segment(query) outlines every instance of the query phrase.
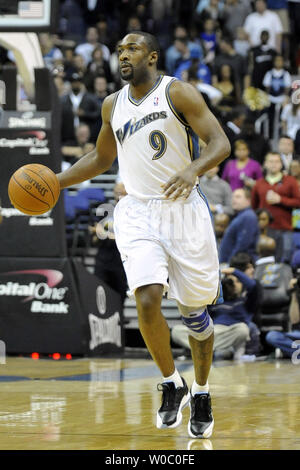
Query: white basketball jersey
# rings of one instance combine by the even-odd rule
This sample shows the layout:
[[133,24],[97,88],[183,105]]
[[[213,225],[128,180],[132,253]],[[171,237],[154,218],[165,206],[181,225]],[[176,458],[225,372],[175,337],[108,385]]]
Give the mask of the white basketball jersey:
[[129,84],[123,87],[116,96],[111,116],[111,123],[117,144],[120,179],[124,184],[128,194],[137,198],[145,200],[150,199],[163,199],[164,197],[161,185],[165,183],[174,175],[188,166],[192,160],[198,157],[199,147],[199,140],[185,120],[183,116],[179,115],[173,105],[169,95],[169,88],[174,78],[160,75],[152,88],[141,100],[136,101],[130,96]]

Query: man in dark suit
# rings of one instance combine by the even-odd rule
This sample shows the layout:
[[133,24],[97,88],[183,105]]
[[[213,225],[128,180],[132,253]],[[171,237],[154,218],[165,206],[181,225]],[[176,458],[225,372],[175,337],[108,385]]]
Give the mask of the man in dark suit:
[[89,126],[91,134],[91,142],[95,143],[97,139],[97,122],[100,117],[100,113],[101,111],[96,98],[93,94],[87,93],[82,81],[80,74],[74,73],[71,77],[71,90],[68,94],[61,97],[62,115],[62,123],[61,140],[63,145],[70,145],[75,144],[76,140],[75,135],[75,129],[79,124],[84,123]]

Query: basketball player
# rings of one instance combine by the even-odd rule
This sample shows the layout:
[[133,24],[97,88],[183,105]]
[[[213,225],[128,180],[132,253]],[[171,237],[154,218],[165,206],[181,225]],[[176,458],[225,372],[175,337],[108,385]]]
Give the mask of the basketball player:
[[[191,413],[188,428],[189,435],[194,438],[207,438],[211,436],[214,423],[211,408],[208,380],[212,359],[213,343],[213,324],[205,306],[215,302],[219,293],[219,268],[215,237],[207,204],[197,184],[198,177],[217,165],[230,154],[230,145],[218,122],[209,110],[200,94],[193,86],[170,77],[159,75],[157,69],[159,49],[156,39],[148,33],[134,32],[125,36],[118,46],[119,61],[121,77],[130,83],[105,99],[102,108],[103,123],[97,140],[96,151],[89,153],[64,172],[58,175],[62,189],[89,179],[108,170],[118,154],[120,176],[128,194],[116,205],[114,225],[117,245],[122,257],[130,291],[135,295],[140,330],[147,347],[163,376],[163,380],[158,389],[162,391],[162,404],[157,413],[157,428],[176,428],[181,422],[183,408],[190,402]],[[175,367],[170,346],[170,331],[161,311],[161,300],[166,289],[170,298],[176,298],[183,322],[189,328],[191,349],[195,372],[195,378],[190,393],[186,383]],[[195,134],[206,143],[200,158],[193,160],[196,140]],[[198,220],[193,229],[192,219]]]

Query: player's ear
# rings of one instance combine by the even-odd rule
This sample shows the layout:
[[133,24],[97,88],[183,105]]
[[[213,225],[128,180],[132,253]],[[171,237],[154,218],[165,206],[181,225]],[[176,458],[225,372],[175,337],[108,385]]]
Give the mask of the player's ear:
[[157,52],[153,51],[152,51],[149,56],[149,65],[154,65],[158,60],[158,56]]

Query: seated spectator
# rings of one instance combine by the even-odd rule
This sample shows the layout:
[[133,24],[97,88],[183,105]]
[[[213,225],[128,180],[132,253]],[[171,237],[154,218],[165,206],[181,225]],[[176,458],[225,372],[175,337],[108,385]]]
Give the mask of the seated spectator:
[[252,190],[251,200],[253,209],[263,208],[267,209],[272,215],[274,220],[269,226],[280,234],[281,234],[283,242],[283,256],[281,261],[286,262],[290,262],[292,251],[292,231],[293,231],[291,214],[293,208],[298,208],[300,205],[300,193],[297,181],[291,176],[284,174],[281,158],[279,153],[271,152],[266,155],[264,166],[265,172],[265,176],[256,182]]
[[232,195],[232,191],[228,183],[220,178],[217,174],[219,170],[218,165],[205,173],[199,180],[201,189],[207,198],[209,205],[211,211],[214,215],[218,213],[225,213],[232,217],[233,211],[231,204]]
[[[252,291],[257,285],[255,280],[249,277],[241,271],[232,267],[222,269],[223,276],[222,285],[224,303],[216,305],[209,305],[208,309],[214,323],[214,359],[242,359],[246,349],[246,345],[250,338],[250,331],[249,326],[253,317],[250,312],[254,310],[257,299],[252,296]],[[184,325],[175,325],[171,331],[171,338],[177,344],[189,349],[188,330]]]
[[255,130],[254,120],[251,118],[246,118],[243,123],[240,134],[239,133],[239,138],[245,141],[249,147],[251,156],[255,160],[262,166],[264,161],[265,155],[271,150],[269,140],[263,137],[263,135],[257,133]]
[[256,266],[262,265],[263,264],[270,263],[274,264],[276,263],[275,254],[276,247],[276,243],[275,239],[267,235],[262,234],[259,238],[257,245],[257,250],[258,258],[256,261]]
[[248,53],[250,48],[250,45],[247,34],[242,27],[238,27],[237,30],[236,34],[236,38],[233,43],[234,47],[234,48],[238,54],[246,59],[248,57]]
[[75,145],[70,146],[66,145],[62,146],[61,151],[64,159],[68,164],[72,165],[79,159],[87,153],[91,152],[95,148],[94,144],[90,142],[90,127],[86,124],[83,123],[78,125],[75,130],[75,135],[76,141]]
[[180,51],[181,55],[180,59],[177,60],[174,76],[179,79],[183,81],[183,72],[188,70],[192,66],[197,69],[197,76],[203,83],[207,84],[211,84],[211,75],[210,70],[206,64],[200,62],[198,52],[192,51],[189,50],[187,40],[177,39],[175,41],[175,45],[178,51]]
[[204,21],[203,30],[200,34],[200,38],[202,46],[204,53],[204,57],[203,61],[207,64],[211,63],[214,60],[217,40],[216,29],[216,23],[212,18],[208,18]]
[[237,269],[245,273],[248,277],[253,278],[254,278],[254,266],[252,257],[247,253],[243,252],[237,252],[230,260],[230,267],[236,268]]
[[57,69],[54,69],[52,74],[54,83],[56,87],[57,92],[59,97],[61,97],[65,95],[69,92],[69,84],[64,80],[63,75],[65,74],[61,74]]
[[295,139],[297,132],[300,128],[300,103],[296,104],[297,103],[287,103],[283,108],[281,114],[281,119],[282,129],[283,133],[292,139]]
[[133,14],[135,15],[130,16],[128,19],[126,27],[126,31],[125,31],[124,35],[129,34],[135,31],[142,31],[143,29],[143,25],[142,27],[141,22],[137,15]]
[[[256,341],[259,336],[259,331],[256,325],[252,321],[253,313],[257,305],[257,282],[241,271],[232,267],[222,269],[222,274],[226,276],[222,279],[222,287],[224,303],[207,307],[214,323],[214,357],[220,359],[241,359],[246,351],[246,345],[250,338],[250,325],[252,323],[253,333]],[[260,353],[259,339],[258,339],[256,353]]]
[[59,64],[63,63],[63,55],[60,49],[54,45],[54,36],[47,33],[39,33],[39,40],[43,57],[46,67],[52,70],[54,68]]
[[222,95],[222,99],[219,101],[218,106],[219,109],[226,113],[231,112],[234,107],[239,103],[240,99],[240,95],[238,91],[238,87],[235,81],[232,69],[229,64],[222,64],[217,75],[217,81],[213,84],[217,89],[221,91]]
[[[96,99],[98,104],[100,113],[102,108],[102,105],[104,100],[109,94],[109,90],[107,81],[105,77],[103,76],[96,76],[94,79],[92,92]],[[101,128],[102,124],[102,118],[101,113],[100,115],[96,125],[95,126],[95,133],[98,134]]]
[[214,63],[213,74],[212,79],[212,83],[214,86],[218,79],[218,74],[220,69],[222,65],[229,65],[232,70],[233,74],[233,80],[236,86],[237,104],[241,102],[242,93],[245,85],[245,81],[247,81],[247,76],[248,68],[246,59],[237,53],[233,46],[233,39],[227,36],[222,36],[219,42]]
[[276,262],[280,262],[282,258],[282,238],[280,233],[270,227],[270,225],[274,219],[271,213],[266,209],[258,209],[256,212],[258,218],[259,230],[260,230],[259,241],[263,236],[265,240],[266,237],[273,239],[276,245],[276,249],[275,256]]
[[287,135],[283,135],[279,138],[278,145],[278,151],[280,154],[283,165],[285,172],[288,172],[292,161],[295,157],[295,148],[293,139]]
[[174,36],[174,40],[172,45],[167,49],[165,58],[165,62],[166,70],[169,75],[174,76],[175,70],[182,55],[180,51],[176,46],[176,41],[179,39],[185,41],[190,52],[190,53],[194,53],[194,58],[197,53],[197,57],[201,60],[203,56],[202,49],[200,45],[192,41],[188,38],[188,34],[186,28],[180,25],[175,27]]
[[246,142],[239,139],[234,142],[234,159],[228,161],[225,165],[222,175],[222,179],[228,182],[232,190],[240,188],[246,187],[250,189],[254,186],[256,180],[260,179],[263,175],[261,166],[258,162],[249,157],[249,148]]
[[230,259],[238,252],[244,252],[249,254],[254,260],[255,258],[256,245],[259,234],[259,230],[257,218],[255,213],[251,208],[251,195],[249,190],[244,188],[242,189],[236,189],[232,195],[232,205],[233,209],[236,213],[236,215],[230,223],[225,232],[222,240],[220,246],[219,258],[221,263],[229,263]]
[[258,45],[250,49],[248,59],[249,68],[248,72],[250,77],[250,81],[249,86],[250,86],[264,90],[263,80],[267,72],[272,69],[274,59],[277,54],[276,50],[271,47],[268,43],[270,36],[268,30],[263,30],[260,35],[261,43]]
[[265,74],[263,81],[263,85],[269,95],[270,102],[273,104],[279,103],[282,104],[287,100],[291,85],[292,81],[291,76],[288,71],[284,67],[284,61],[282,55],[276,55],[273,62],[273,68]]
[[242,131],[247,114],[246,108],[243,106],[237,106],[232,109],[233,110],[229,113],[227,122],[223,125],[223,129],[226,135],[229,140],[232,148],[234,143],[238,139],[241,132]]
[[224,233],[228,226],[230,222],[230,217],[225,213],[216,213],[214,217],[214,228],[217,244],[218,249],[219,251],[220,244],[223,237]]
[[77,54],[74,54],[71,61],[70,62],[66,62],[64,66],[65,72],[65,80],[68,81],[72,81],[72,78],[73,74],[77,74],[81,76],[83,84],[85,82],[87,71],[87,66],[82,55],[75,53]]
[[203,82],[201,78],[199,78],[198,73],[198,66],[196,63],[196,66],[191,66],[187,71],[187,81],[197,88],[201,93],[207,96],[209,100],[212,107],[215,107],[222,98],[222,93],[214,87],[211,85],[204,83]]
[[265,30],[269,31],[269,44],[272,48],[277,50],[277,52],[281,52],[281,47],[282,33],[283,29],[282,24],[278,16],[273,12],[267,9],[267,4],[265,0],[255,0],[254,4],[255,8],[255,12],[249,14],[246,19],[243,27],[247,33],[252,47],[254,47],[260,44],[261,32]]
[[110,56],[110,52],[108,48],[105,44],[99,44],[99,38],[97,28],[93,26],[88,27],[86,35],[86,42],[78,45],[75,50],[76,54],[79,54],[83,56],[86,66],[92,59],[92,54],[95,47],[101,47],[103,54],[103,58],[109,62]]
[[107,81],[105,77],[101,75],[94,77],[93,88],[93,93],[95,96],[97,100],[100,107],[102,107],[103,102],[105,98],[109,95],[109,87]]
[[[258,355],[262,352],[262,347],[260,337],[260,327],[261,323],[260,312],[260,307],[262,292],[262,288],[258,280],[255,280],[256,286],[251,289],[251,292],[247,292],[243,291],[243,294],[248,296],[248,304],[251,306],[252,310],[250,313],[252,314],[252,318],[249,324],[250,336],[250,340],[246,344],[246,354],[251,355]],[[231,258],[230,263],[230,267],[234,268],[242,272],[250,278],[254,280],[254,275],[255,271],[253,261],[251,257],[247,253],[239,252]]]
[[84,123],[89,126],[91,134],[91,141],[95,144],[97,137],[95,131],[98,119],[99,119],[100,113],[99,107],[95,96],[87,92],[82,82],[82,78],[77,74],[73,74],[71,80],[71,89],[69,93],[61,97],[62,116],[61,139],[63,145],[72,145],[76,142],[75,135],[75,129],[80,123]]
[[101,76],[105,77],[108,83],[112,83],[113,79],[110,68],[109,62],[103,58],[103,53],[102,48],[98,46],[93,50],[92,55],[92,59],[89,63],[87,67],[86,87],[90,91],[92,91],[94,79],[97,76]]

